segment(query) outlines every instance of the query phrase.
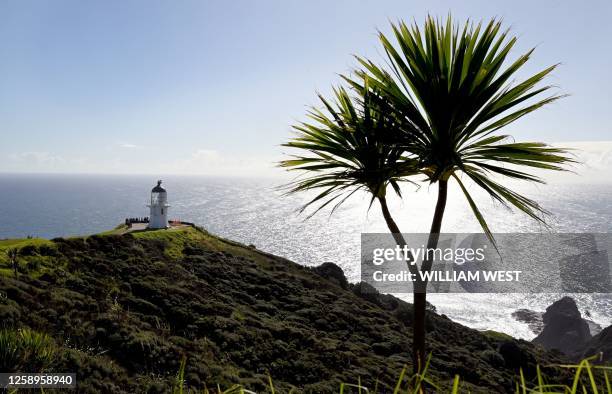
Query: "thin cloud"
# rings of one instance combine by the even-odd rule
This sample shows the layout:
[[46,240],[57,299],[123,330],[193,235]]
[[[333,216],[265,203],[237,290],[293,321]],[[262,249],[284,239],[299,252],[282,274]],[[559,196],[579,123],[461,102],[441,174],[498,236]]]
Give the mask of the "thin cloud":
[[51,154],[53,153],[42,151],[27,151],[29,152],[14,153],[9,155],[9,159],[16,162],[32,164],[37,165],[46,165],[53,166],[66,163],[66,159],[62,156]]
[[120,148],[127,149],[142,149],[145,147],[143,146],[130,143],[120,143],[119,146]]

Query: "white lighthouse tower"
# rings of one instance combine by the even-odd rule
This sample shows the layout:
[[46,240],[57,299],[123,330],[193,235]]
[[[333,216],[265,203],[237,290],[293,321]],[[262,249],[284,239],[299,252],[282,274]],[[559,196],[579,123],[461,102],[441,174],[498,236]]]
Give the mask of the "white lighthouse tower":
[[162,181],[160,179],[151,192],[151,201],[149,206],[150,210],[150,215],[148,228],[159,229],[168,227],[168,215],[167,192],[161,185]]

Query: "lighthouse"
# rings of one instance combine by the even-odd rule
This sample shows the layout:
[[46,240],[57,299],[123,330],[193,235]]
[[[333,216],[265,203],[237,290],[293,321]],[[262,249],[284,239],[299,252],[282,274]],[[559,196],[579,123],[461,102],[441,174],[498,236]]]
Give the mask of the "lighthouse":
[[151,201],[149,206],[150,210],[150,215],[148,228],[157,229],[168,227],[168,215],[167,192],[161,185],[163,181],[159,180],[151,192]]

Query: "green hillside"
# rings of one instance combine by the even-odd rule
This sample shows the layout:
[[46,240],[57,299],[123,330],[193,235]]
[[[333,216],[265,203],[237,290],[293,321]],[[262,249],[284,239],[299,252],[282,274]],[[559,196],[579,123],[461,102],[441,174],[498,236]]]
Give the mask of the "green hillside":
[[[339,383],[360,383],[380,390],[392,390],[404,366],[409,364],[411,305],[372,291],[364,285],[348,284],[339,270],[333,264],[314,269],[212,235],[195,227],[176,230],[160,230],[121,235],[110,234],[48,241],[37,239],[0,241],[0,344],[16,343],[17,352],[0,352],[0,369],[76,372],[81,392],[169,392],[182,359],[186,358],[185,380],[192,387],[230,387],[236,383],[258,392],[266,392],[270,376],[279,392],[338,392]],[[527,370],[527,379],[534,379],[535,366],[563,362],[559,355],[539,350],[529,343],[489,332],[484,334],[455,323],[430,311],[428,325],[432,362],[429,375],[436,383],[447,387],[456,373],[472,392],[511,392],[520,367]],[[557,380],[565,380],[565,371],[544,366],[543,373]],[[17,279],[6,251],[19,248]]]

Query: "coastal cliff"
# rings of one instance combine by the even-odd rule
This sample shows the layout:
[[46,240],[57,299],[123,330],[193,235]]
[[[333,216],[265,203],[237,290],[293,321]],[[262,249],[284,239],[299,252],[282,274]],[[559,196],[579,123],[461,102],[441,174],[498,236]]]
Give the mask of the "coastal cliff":
[[[36,368],[51,371],[76,372],[80,392],[169,392],[181,363],[185,359],[185,380],[190,387],[230,387],[237,384],[260,393],[266,391],[271,378],[278,392],[337,392],[341,382],[392,391],[404,367],[410,364],[412,306],[392,296],[379,294],[364,284],[349,284],[338,267],[329,263],[317,268],[308,268],[276,256],[210,234],[198,228],[189,227],[173,230],[146,231],[120,235],[110,234],[47,241],[38,239],[0,241],[0,319],[5,337],[27,330],[41,335],[51,349],[43,359],[36,351],[1,360],[16,369]],[[429,351],[433,354],[427,376],[440,386],[449,387],[455,374],[461,375],[462,387],[473,392],[513,392],[515,379],[522,367],[528,380],[535,380],[535,364],[541,364],[544,375],[561,382],[569,379],[568,371],[548,366],[566,361],[561,354],[499,333],[473,331],[429,310],[427,319]],[[19,250],[14,266],[6,251]]]

